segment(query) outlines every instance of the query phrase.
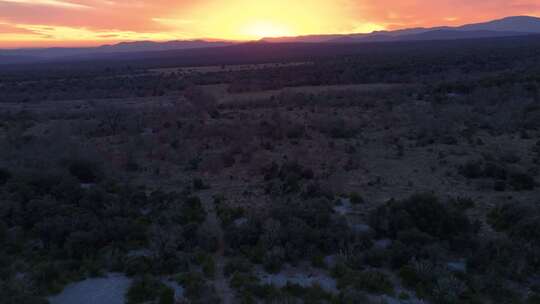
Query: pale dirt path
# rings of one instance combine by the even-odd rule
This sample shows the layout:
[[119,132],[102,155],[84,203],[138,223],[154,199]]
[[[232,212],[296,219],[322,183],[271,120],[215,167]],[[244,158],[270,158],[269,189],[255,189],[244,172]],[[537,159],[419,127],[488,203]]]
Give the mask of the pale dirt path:
[[216,264],[216,269],[214,283],[215,288],[218,295],[221,299],[223,304],[230,304],[234,303],[234,294],[232,289],[230,288],[228,280],[224,274],[225,261],[224,254],[225,245],[224,240],[224,235],[219,218],[218,218],[213,198],[211,192],[207,191],[197,193],[207,213],[207,216],[205,224],[215,232],[218,239],[218,249],[214,255],[214,260]]

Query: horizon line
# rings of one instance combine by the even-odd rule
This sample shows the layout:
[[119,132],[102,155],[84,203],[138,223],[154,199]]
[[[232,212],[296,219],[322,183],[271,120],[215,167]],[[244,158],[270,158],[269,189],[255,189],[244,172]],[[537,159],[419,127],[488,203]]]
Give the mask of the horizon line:
[[200,38],[193,38],[165,40],[124,40],[114,41],[110,43],[94,44],[90,41],[88,45],[65,45],[37,47],[0,47],[0,50],[7,50],[11,51],[24,50],[62,49],[88,49],[112,46],[116,46],[121,44],[147,42],[152,43],[188,42],[209,42],[238,43],[236,44],[255,42],[266,42],[264,40],[279,39],[312,37],[337,36],[362,35],[367,35],[377,33],[393,32],[397,31],[418,29],[457,28],[468,25],[472,25],[486,23],[503,20],[511,18],[535,18],[540,19],[540,16],[530,14],[532,15],[512,15],[500,18],[487,20],[482,22],[468,23],[453,26],[445,25],[441,25],[430,27],[406,27],[394,29],[375,30],[370,32],[358,32],[336,33],[319,33],[284,36],[271,36],[254,39],[230,39],[202,37]]

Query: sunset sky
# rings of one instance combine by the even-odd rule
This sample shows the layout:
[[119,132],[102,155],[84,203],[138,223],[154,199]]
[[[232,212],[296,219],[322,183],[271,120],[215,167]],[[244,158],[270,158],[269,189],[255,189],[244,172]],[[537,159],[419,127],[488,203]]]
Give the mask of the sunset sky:
[[283,36],[336,33],[369,32],[375,30],[440,25],[456,25],[493,19],[511,15],[527,15],[540,16],[540,0],[534,0],[196,0],[154,0],[150,1],[138,0],[0,0],[0,48],[67,46],[85,46],[137,40],[168,40],[202,38],[245,40],[257,39],[266,36]]

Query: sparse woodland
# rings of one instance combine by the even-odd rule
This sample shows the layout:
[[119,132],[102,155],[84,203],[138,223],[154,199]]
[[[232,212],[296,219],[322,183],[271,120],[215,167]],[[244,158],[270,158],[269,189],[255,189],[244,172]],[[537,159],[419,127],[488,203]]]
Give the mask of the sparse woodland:
[[[318,58],[296,65],[268,65],[233,71],[226,66],[211,72],[198,72],[196,68],[162,72],[139,67],[64,72],[0,73],[0,303],[47,303],[47,296],[60,293],[68,284],[110,273],[123,273],[133,280],[126,296],[128,303],[418,303],[540,303],[540,54],[537,40],[507,45],[477,44],[459,52],[455,46],[442,53],[437,47],[420,51],[411,46],[400,56],[389,50],[367,56],[354,55]],[[286,279],[282,284],[270,284],[268,277],[286,277],[292,273],[305,280]],[[181,300],[164,281],[173,281],[184,288]]]

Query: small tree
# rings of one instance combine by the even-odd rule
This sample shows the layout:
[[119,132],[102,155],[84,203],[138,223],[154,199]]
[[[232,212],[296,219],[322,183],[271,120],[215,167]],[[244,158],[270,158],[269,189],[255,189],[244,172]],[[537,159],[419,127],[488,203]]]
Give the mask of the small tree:
[[185,98],[189,101],[194,108],[197,114],[201,116],[204,120],[208,117],[215,118],[219,116],[219,110],[218,112],[217,102],[216,98],[201,88],[196,86],[193,86],[186,89],[184,93]]

